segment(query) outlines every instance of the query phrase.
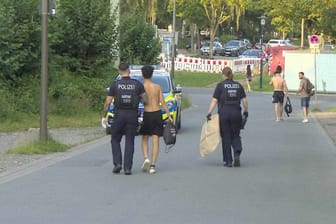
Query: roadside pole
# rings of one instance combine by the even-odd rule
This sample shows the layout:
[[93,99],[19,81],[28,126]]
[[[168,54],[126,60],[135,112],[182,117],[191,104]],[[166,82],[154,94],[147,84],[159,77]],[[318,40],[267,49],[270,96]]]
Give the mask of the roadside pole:
[[48,140],[47,119],[47,107],[48,85],[48,0],[42,0],[42,10],[41,14],[42,28],[42,32],[41,36],[42,40],[41,53],[42,60],[41,61],[41,96],[40,117],[40,141],[44,141]]
[[314,83],[315,87],[315,91],[314,102],[315,108],[317,108],[317,103],[318,105],[317,98],[317,69],[316,56],[319,52],[319,37],[316,35],[311,35],[309,39],[310,49],[311,47],[312,52],[314,55],[314,77],[315,81]]
[[314,81],[315,89],[315,97],[314,95],[315,108],[317,108],[317,67],[316,58],[317,52],[317,48],[314,48],[314,75],[315,83]]
[[172,58],[171,56],[172,61],[170,74],[172,81],[174,77],[175,67],[175,56],[176,52],[175,41],[175,32],[176,10],[176,0],[174,0],[173,13],[173,20],[172,37],[172,48],[171,53],[172,51]]
[[[264,33],[263,28],[265,26],[266,22],[266,17],[267,16],[263,15],[257,18],[261,19],[260,20],[260,38],[261,50],[263,53],[263,37]],[[260,60],[260,73],[259,88],[262,89],[262,86],[263,82],[262,84],[263,74],[263,57],[261,57]]]

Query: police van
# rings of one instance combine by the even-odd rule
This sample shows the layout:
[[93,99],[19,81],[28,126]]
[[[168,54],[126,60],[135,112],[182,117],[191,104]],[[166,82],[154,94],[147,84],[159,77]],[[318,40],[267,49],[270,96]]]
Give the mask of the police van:
[[[178,84],[175,86],[173,81],[170,76],[170,74],[166,70],[158,69],[154,66],[155,70],[153,72],[152,81],[157,84],[161,86],[163,95],[168,108],[172,117],[177,130],[181,129],[181,105],[182,89],[180,85]],[[106,133],[110,135],[110,127],[115,115],[113,105],[113,101],[109,108],[107,115],[107,120]],[[144,82],[142,75],[141,70],[140,70],[142,66],[134,67],[131,66],[131,70],[130,77],[136,79],[142,83]],[[138,117],[139,125],[142,121],[144,109],[144,105],[141,103],[139,103],[138,112]],[[168,119],[168,115],[162,107],[161,110],[163,122]],[[122,77],[118,76],[116,79],[120,79]]]

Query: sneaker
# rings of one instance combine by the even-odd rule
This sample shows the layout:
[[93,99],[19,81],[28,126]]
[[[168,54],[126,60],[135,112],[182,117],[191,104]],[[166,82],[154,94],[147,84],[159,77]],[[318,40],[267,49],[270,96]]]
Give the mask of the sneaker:
[[131,169],[125,169],[124,172],[125,175],[132,175]]
[[308,119],[304,119],[303,121],[302,119],[302,123],[308,123]]
[[148,172],[150,163],[150,160],[147,158],[146,158],[143,163],[141,167],[142,171],[144,172]]
[[235,156],[234,161],[234,162],[233,166],[236,167],[240,167],[240,160],[239,156]]
[[118,164],[116,165],[115,165],[112,171],[112,172],[118,174],[116,173],[120,173],[120,172],[122,168],[123,167],[119,164]]
[[149,173],[151,174],[155,174],[156,173],[155,166],[156,165],[151,165],[149,169]]
[[232,167],[232,162],[224,162],[224,167]]

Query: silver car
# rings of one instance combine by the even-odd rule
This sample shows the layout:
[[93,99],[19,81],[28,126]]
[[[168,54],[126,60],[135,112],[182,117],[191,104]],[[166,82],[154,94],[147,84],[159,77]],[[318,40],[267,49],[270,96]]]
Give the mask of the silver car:
[[[221,43],[216,41],[217,42],[213,42],[213,55],[223,55],[223,47]],[[210,55],[210,43],[206,42],[208,43],[206,43],[202,46],[200,50],[201,50],[201,54],[204,55]]]

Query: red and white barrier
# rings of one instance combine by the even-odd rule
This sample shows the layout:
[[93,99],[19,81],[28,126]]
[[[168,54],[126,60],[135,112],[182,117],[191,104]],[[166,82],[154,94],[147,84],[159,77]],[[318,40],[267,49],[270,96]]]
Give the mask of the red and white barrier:
[[[244,73],[248,64],[250,64],[253,68],[260,65],[260,59],[236,59],[232,60],[216,59],[208,59],[189,57],[179,57],[175,59],[175,69],[183,71],[202,72],[220,73],[224,67],[231,67],[234,73],[241,72],[239,73]],[[163,65],[167,70],[171,70],[171,61],[164,60]]]

